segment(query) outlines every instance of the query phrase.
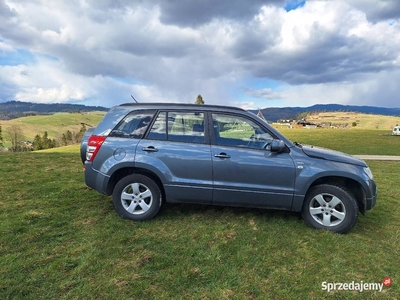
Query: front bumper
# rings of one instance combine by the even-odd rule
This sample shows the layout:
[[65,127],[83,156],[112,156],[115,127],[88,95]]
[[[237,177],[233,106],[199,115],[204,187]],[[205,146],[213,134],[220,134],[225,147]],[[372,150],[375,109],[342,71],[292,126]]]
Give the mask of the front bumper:
[[376,181],[370,180],[370,185],[369,183],[370,191],[370,196],[366,198],[366,210],[370,210],[376,205],[378,193],[378,189],[375,182]]

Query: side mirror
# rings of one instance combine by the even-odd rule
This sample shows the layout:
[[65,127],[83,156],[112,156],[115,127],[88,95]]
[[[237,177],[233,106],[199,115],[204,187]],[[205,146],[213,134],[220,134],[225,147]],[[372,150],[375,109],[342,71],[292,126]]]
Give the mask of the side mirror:
[[284,142],[281,140],[275,139],[273,140],[272,141],[270,147],[270,151],[279,153],[283,151],[285,151],[284,150],[286,146]]

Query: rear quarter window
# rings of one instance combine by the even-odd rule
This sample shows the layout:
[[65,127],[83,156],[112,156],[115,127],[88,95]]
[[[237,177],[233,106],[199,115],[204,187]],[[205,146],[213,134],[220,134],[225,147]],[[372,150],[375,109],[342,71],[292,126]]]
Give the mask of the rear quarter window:
[[114,137],[131,138],[135,138],[139,139],[143,137],[154,115],[155,111],[134,111],[126,116],[111,132],[109,136]]

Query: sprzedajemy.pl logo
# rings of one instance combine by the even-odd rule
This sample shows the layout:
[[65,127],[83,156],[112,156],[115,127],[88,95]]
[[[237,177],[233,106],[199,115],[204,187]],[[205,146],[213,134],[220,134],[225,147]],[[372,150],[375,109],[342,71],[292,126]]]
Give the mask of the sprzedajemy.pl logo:
[[329,292],[332,291],[357,291],[361,292],[366,291],[377,291],[382,292],[383,287],[390,287],[393,281],[390,277],[385,277],[382,281],[381,283],[370,283],[361,281],[359,282],[351,281],[353,282],[341,283],[337,282],[335,283],[323,281],[321,285],[322,285],[322,290]]

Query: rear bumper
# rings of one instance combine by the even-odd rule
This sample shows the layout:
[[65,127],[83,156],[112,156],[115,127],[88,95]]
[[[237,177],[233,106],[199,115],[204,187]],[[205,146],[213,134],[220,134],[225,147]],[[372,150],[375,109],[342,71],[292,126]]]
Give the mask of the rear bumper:
[[110,178],[111,177],[107,175],[100,172],[99,171],[92,168],[92,164],[88,162],[85,162],[85,168],[84,172],[85,184],[89,187],[93,189],[102,194],[106,194],[108,183]]

